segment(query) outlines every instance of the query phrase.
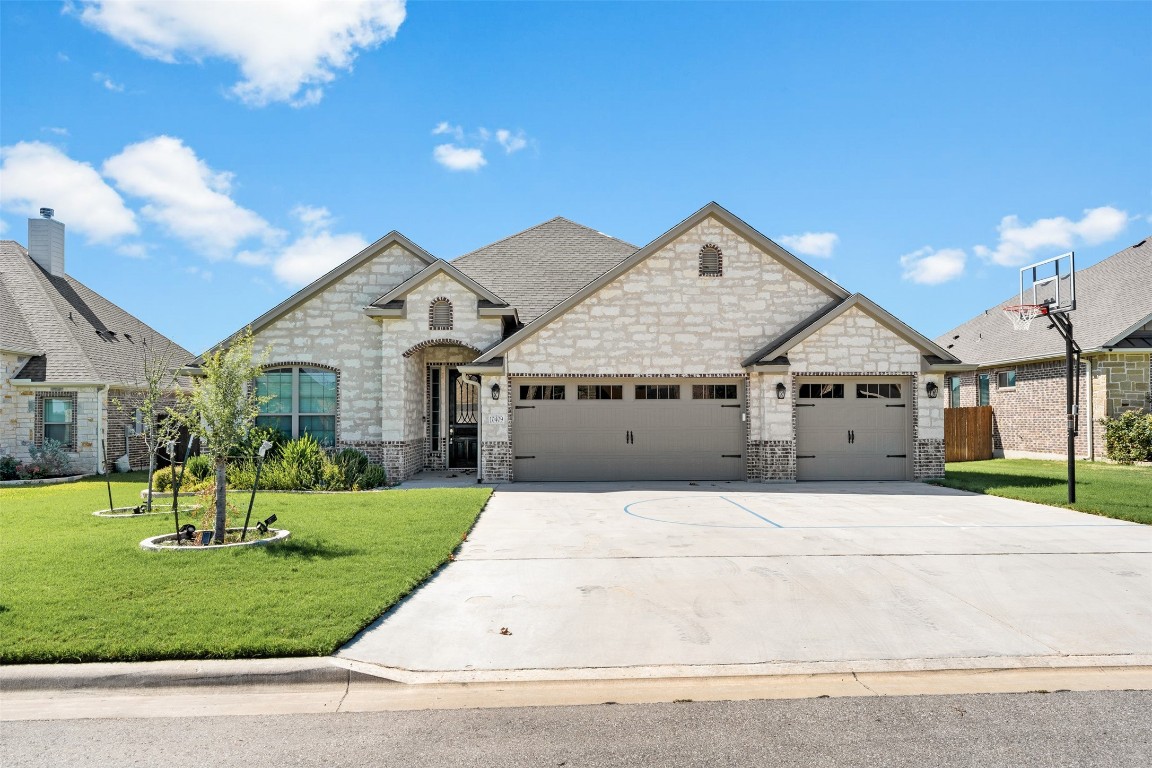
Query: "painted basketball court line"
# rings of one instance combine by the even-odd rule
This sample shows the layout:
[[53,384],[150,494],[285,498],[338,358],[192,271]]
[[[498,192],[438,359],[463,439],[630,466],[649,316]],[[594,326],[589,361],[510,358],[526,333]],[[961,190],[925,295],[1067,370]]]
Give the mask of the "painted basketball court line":
[[794,525],[779,523],[725,496],[715,497],[761,520],[765,524],[737,525],[695,521],[673,520],[636,513],[633,508],[640,505],[685,500],[697,502],[703,500],[697,496],[677,496],[673,497],[660,497],[632,502],[622,507],[625,513],[635,518],[654,522],[699,527],[765,530],[777,529],[792,530],[831,530],[893,528],[949,528],[960,529],[983,528],[1066,528],[1135,526],[1139,524],[1119,520],[1094,523],[1030,523],[976,524],[968,523],[958,524],[943,522],[936,524],[867,524],[845,525]]

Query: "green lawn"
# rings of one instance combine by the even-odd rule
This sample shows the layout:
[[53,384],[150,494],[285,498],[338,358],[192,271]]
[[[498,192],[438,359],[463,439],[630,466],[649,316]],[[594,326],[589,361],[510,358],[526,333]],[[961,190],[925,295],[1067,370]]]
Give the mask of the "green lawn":
[[1077,486],[1077,504],[1067,504],[1067,464],[1063,461],[1012,459],[995,459],[987,461],[949,463],[946,467],[946,479],[935,484],[971,491],[1027,501],[1072,508],[1078,511],[1152,525],[1152,467],[1139,467],[1081,461],[1076,464]]
[[[90,513],[108,506],[104,480],[91,479],[64,485],[0,489],[0,664],[25,663],[318,655],[332,652],[445,563],[470,529],[491,492],[482,488],[401,490],[317,495],[262,493],[257,497],[254,520],[278,514],[277,526],[292,530],[292,538],[283,545],[224,551],[165,553],[145,552],[137,546],[141,539],[171,530],[170,516],[101,520]],[[113,475],[114,504],[121,507],[136,504],[143,474]],[[231,501],[246,510],[247,496],[230,496]]]

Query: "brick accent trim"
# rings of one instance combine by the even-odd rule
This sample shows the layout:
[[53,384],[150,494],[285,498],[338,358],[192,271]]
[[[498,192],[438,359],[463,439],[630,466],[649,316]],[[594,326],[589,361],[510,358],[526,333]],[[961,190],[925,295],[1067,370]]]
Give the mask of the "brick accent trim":
[[481,350],[471,344],[456,339],[446,338],[434,338],[425,340],[414,345],[402,353],[402,357],[409,358],[424,349],[439,346],[459,346],[480,354]]
[[78,393],[74,391],[51,390],[47,391],[37,391],[35,395],[35,445],[42,448],[44,441],[44,401],[48,399],[68,399],[71,403],[71,412],[72,416],[69,443],[63,448],[70,452],[77,452],[78,406]]
[[[429,305],[429,330],[451,330],[453,327],[453,306],[451,300],[446,297],[441,296],[432,300]],[[447,305],[447,322],[442,319],[438,321],[436,317],[436,310],[439,305]]]

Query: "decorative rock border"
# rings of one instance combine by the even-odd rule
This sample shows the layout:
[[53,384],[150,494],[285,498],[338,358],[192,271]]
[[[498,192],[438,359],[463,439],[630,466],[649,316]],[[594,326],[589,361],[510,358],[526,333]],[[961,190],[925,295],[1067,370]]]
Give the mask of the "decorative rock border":
[[21,479],[4,481],[0,481],[0,487],[50,485],[76,482],[83,479],[96,476],[95,472],[84,474],[53,478],[31,479]]
[[[118,518],[141,517],[160,515],[170,515],[174,513],[170,508],[151,512],[132,512],[136,507],[118,507],[111,510],[98,510],[92,513],[93,516],[105,518]],[[190,513],[201,509],[201,505],[192,505],[186,508],[183,507],[178,510],[181,513]]]
[[[265,546],[280,543],[290,538],[290,531],[283,529],[268,529],[276,534],[269,538],[224,544],[214,544],[206,546],[163,546],[160,542],[171,541],[176,538],[176,534],[172,533],[151,537],[140,542],[140,547],[147,551],[187,551],[196,550],[203,551],[255,546]],[[228,528],[226,532],[237,532],[243,530],[240,528]]]

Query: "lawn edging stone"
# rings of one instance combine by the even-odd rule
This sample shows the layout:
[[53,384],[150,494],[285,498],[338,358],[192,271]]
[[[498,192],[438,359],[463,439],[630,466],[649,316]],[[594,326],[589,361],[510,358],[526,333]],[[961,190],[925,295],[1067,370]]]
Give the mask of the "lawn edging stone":
[[[137,512],[138,507],[129,507],[118,507],[111,509],[103,509],[92,512],[93,516],[104,518],[123,518],[142,517],[160,515],[172,515],[174,511],[169,508],[150,512]],[[197,504],[186,508],[182,507],[176,510],[181,513],[188,513],[195,512],[203,507]]]
[[96,476],[96,473],[82,474],[51,478],[31,479],[23,479],[0,481],[0,487],[10,487],[52,485],[77,482],[84,479]]
[[[290,531],[285,529],[270,529],[269,532],[274,532],[273,536],[266,538],[223,544],[213,544],[205,546],[196,545],[182,546],[165,546],[163,542],[171,541],[177,538],[177,533],[171,533],[150,537],[140,542],[140,547],[147,551],[186,551],[197,550],[204,551],[256,546],[266,546],[284,542],[291,536]],[[242,528],[227,528],[226,532],[240,532]]]

